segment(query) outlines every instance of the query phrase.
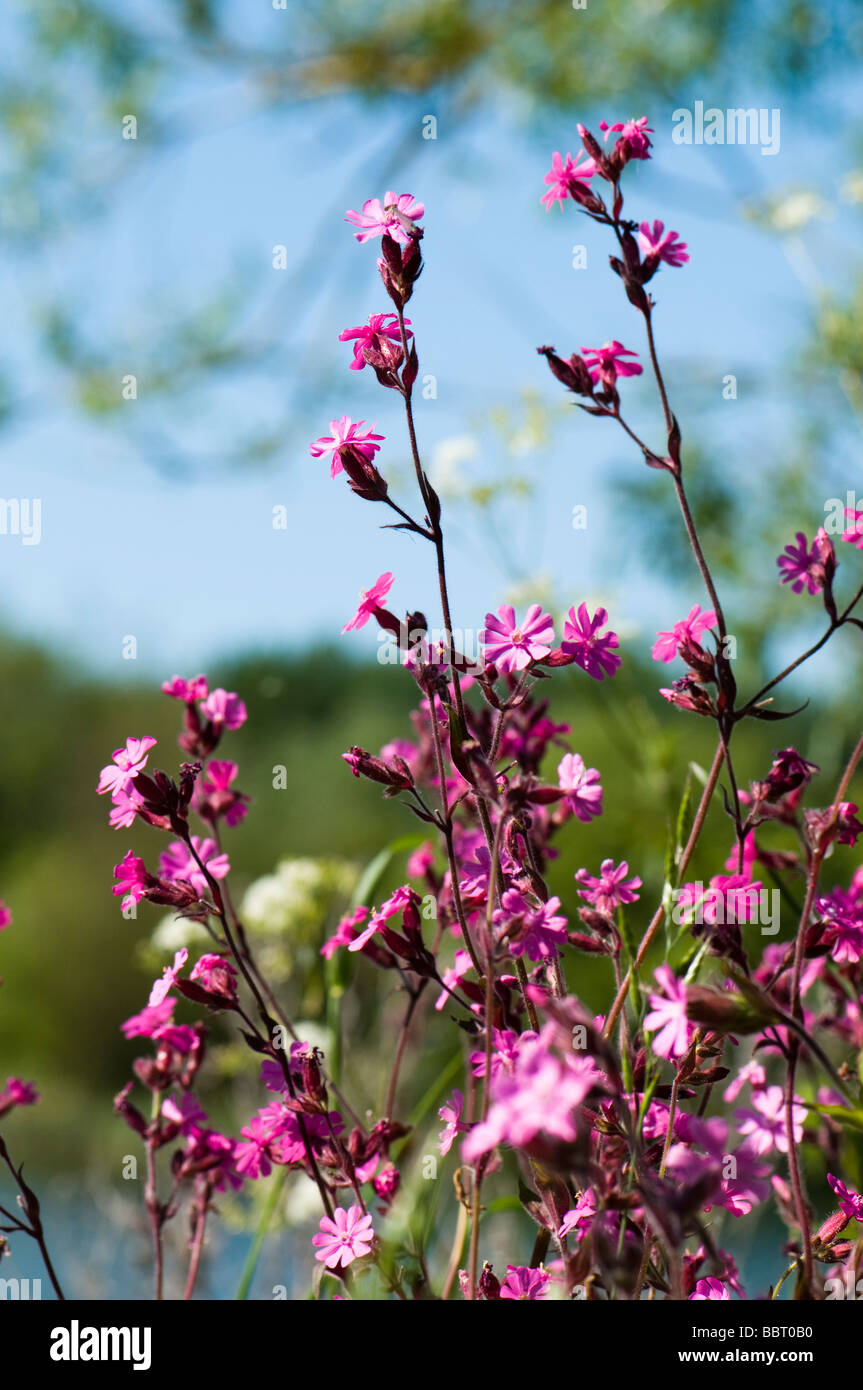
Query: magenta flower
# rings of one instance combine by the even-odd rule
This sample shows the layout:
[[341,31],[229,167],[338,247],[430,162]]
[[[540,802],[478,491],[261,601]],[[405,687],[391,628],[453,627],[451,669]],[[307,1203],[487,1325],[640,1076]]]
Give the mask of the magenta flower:
[[621,663],[621,658],[612,650],[619,645],[617,634],[613,632],[604,633],[600,631],[608,622],[608,612],[602,607],[597,608],[594,618],[590,618],[586,604],[582,602],[579,606],[577,616],[574,608],[570,608],[564,623],[564,632],[561,647],[564,652],[573,656],[577,665],[593,678],[602,681],[606,675],[613,676]]
[[596,1198],[592,1189],[588,1188],[579,1195],[575,1206],[566,1212],[557,1234],[560,1239],[575,1231],[577,1237],[590,1227],[597,1212]]
[[312,1245],[319,1248],[315,1258],[324,1263],[327,1268],[334,1269],[340,1265],[346,1269],[354,1260],[369,1255],[374,1238],[371,1216],[363,1214],[361,1207],[354,1203],[348,1210],[336,1206],[333,1219],[323,1216],[320,1222],[320,1233],[312,1237]]
[[558,767],[558,785],[566,794],[565,801],[569,808],[585,824],[602,813],[602,788],[600,784],[600,772],[596,769],[587,769],[582,758],[578,754],[566,753]]
[[450,1100],[443,1105],[438,1111],[438,1115],[444,1122],[445,1126],[439,1137],[439,1149],[442,1156],[447,1156],[458,1134],[468,1132],[469,1126],[461,1120],[464,1104],[464,1094],[459,1089],[454,1089]]
[[717,616],[713,609],[702,612],[700,606],[696,603],[690,611],[687,618],[676,623],[670,632],[659,632],[651,653],[653,660],[669,663],[676,657],[678,646],[685,641],[698,642],[699,637],[707,630],[716,624]]
[[[391,344],[401,344],[401,335],[397,317],[394,313],[371,314],[366,324],[342,331],[339,335],[339,342],[354,341],[353,358],[350,364],[350,370],[362,370],[368,363],[367,353],[373,361],[396,368],[400,363],[402,352],[401,345],[396,352]],[[406,326],[406,338],[413,336]],[[405,326],[410,325],[411,321],[405,318]]]
[[114,876],[117,882],[112,888],[114,896],[127,895],[124,901],[138,902],[143,898],[147,889],[154,881],[141,858],[137,857],[129,849],[120,864],[114,866]]
[[39,1102],[39,1094],[32,1083],[26,1083],[16,1077],[8,1077],[6,1086],[0,1093],[0,1118],[17,1106],[30,1105]]
[[177,1000],[167,997],[157,1004],[148,1006],[138,1014],[131,1017],[123,1022],[121,1030],[126,1038],[130,1039],[138,1036],[155,1037],[171,1023]]
[[349,416],[345,415],[330,422],[332,436],[323,436],[309,444],[309,452],[314,457],[320,457],[326,454],[331,454],[331,477],[335,478],[343,469],[340,453],[343,446],[350,445],[365,458],[371,461],[386,436],[374,433],[373,428],[363,431],[364,421],[352,422]]
[[662,992],[647,996],[653,1011],[644,1018],[644,1029],[656,1034],[652,1042],[653,1051],[658,1056],[669,1059],[681,1057],[686,1053],[696,1026],[688,1021],[686,1011],[686,984],[682,981],[678,981],[670,967],[664,963],[653,972]]
[[602,861],[599,878],[589,875],[585,869],[579,869],[575,875],[576,882],[584,886],[579,888],[579,895],[588,900],[598,911],[611,916],[619,906],[636,901],[640,895],[635,890],[641,886],[642,881],[638,876],[627,880],[628,864],[625,860],[616,868],[612,859]]
[[689,261],[687,244],[678,239],[677,233],[673,230],[665,231],[663,221],[655,220],[652,225],[646,221],[641,223],[638,235],[639,245],[646,262],[657,263],[663,262],[672,267],[678,267]]
[[157,740],[149,736],[141,738],[127,738],[125,747],[116,750],[112,756],[114,762],[102,769],[97,789],[98,794],[103,794],[108,791],[126,791],[133,779],[146,765],[149,750],[156,746]]
[[237,999],[236,978],[236,969],[229,959],[222,955],[210,952],[200,957],[190,972],[190,980],[195,981],[212,996],[232,1003]]
[[847,1216],[863,1222],[863,1198],[857,1193],[849,1189],[836,1177],[828,1172],[827,1177],[829,1184],[837,1198],[840,1210]]
[[845,508],[845,516],[851,524],[841,537],[841,541],[853,544],[856,548],[863,549],[863,510],[858,511],[854,508]]
[[151,990],[147,1004],[151,1007],[162,1003],[168,996],[176,981],[176,978],[188,959],[188,950],[184,947],[176,952],[173,963],[170,967],[166,967],[160,979],[155,982]]
[[[364,930],[350,942],[347,949],[351,952],[356,952],[362,949],[373,936],[394,916],[403,911],[415,897],[413,891],[409,885],[402,885],[373,914]],[[420,898],[416,897],[417,903]]]
[[617,122],[610,125],[604,121],[599,121],[599,129],[603,131],[606,141],[611,133],[618,133],[627,144],[629,157],[641,160],[650,159],[649,151],[652,146],[647,134],[656,133],[647,124],[648,118],[645,116],[637,119],[624,122]]
[[523,670],[533,661],[541,659],[549,654],[554,637],[553,620],[549,614],[543,612],[540,604],[529,606],[523,624],[517,624],[514,607],[505,604],[498,607],[497,614],[487,613],[485,619],[486,627],[478,634],[484,646],[485,659],[489,664],[493,663],[502,674]]
[[0,902],[0,931],[11,925],[13,919],[11,911],[1,899]]
[[689,1295],[689,1301],[707,1300],[714,1301],[723,1301],[731,1299],[729,1293],[723,1282],[713,1276],[697,1280],[695,1287],[695,1291]]
[[600,1077],[591,1058],[570,1054],[564,1059],[548,1049],[551,1033],[547,1028],[539,1037],[520,1048],[512,1072],[500,1070],[491,1082],[491,1105],[486,1120],[474,1126],[463,1144],[463,1158],[470,1163],[502,1142],[517,1148],[528,1146],[539,1134],[567,1142],[575,1141],[578,1132],[579,1108]]
[[370,590],[362,590],[358,607],[354,615],[345,625],[342,630],[342,635],[352,630],[358,630],[365,626],[369,619],[374,613],[375,609],[381,607],[386,599],[394,581],[392,573],[387,572],[379,576]]
[[592,381],[595,385],[601,380],[606,389],[614,388],[617,378],[634,376],[642,374],[643,369],[640,363],[626,361],[626,357],[638,357],[636,352],[626,349],[618,340],[613,340],[596,349],[583,347],[581,351]]
[[550,188],[541,196],[541,201],[547,212],[557,202],[563,203],[570,195],[570,184],[573,179],[588,184],[596,171],[596,163],[581,150],[573,162],[571,155],[567,153],[565,164],[560,153],[554,152],[551,171],[543,179]]
[[824,574],[822,558],[817,538],[810,547],[804,533],[798,532],[796,536],[796,544],[790,544],[786,546],[783,554],[778,557],[777,564],[782,572],[780,580],[781,584],[792,583],[793,593],[799,593],[806,587],[811,595],[816,594],[822,586]]
[[208,693],[207,677],[201,674],[189,681],[175,674],[171,680],[163,683],[161,688],[164,694],[187,703],[191,703],[206,698]]
[[546,1298],[551,1274],[543,1269],[508,1265],[506,1279],[501,1283],[499,1297],[503,1299],[522,1301],[536,1301]]
[[202,712],[218,727],[224,726],[230,731],[235,731],[243,725],[247,718],[246,706],[236,693],[229,693],[222,688],[218,688],[209,694],[201,706]]
[[[742,1122],[738,1126],[738,1132],[747,1137],[748,1146],[756,1155],[765,1155],[775,1147],[781,1153],[788,1153],[788,1139],[786,1131],[784,1094],[782,1086],[774,1085],[753,1094],[751,1108],[740,1108],[735,1111],[735,1116]],[[792,1106],[792,1123],[794,1143],[799,1144],[803,1137],[803,1125],[807,1112],[803,1104],[797,1103]]]
[[[189,882],[199,895],[203,895],[208,887],[208,879],[186,844],[176,840],[160,856],[160,875],[169,882]],[[224,878],[231,871],[227,854],[219,851],[215,841],[192,836],[190,842],[211,877],[218,879]]]
[[333,936],[329,938],[321,948],[321,954],[328,960],[334,955],[336,950],[343,946],[349,946],[359,933],[359,928],[369,914],[366,906],[358,906],[354,913],[345,916],[341,919]]
[[509,888],[503,894],[501,907],[493,915],[494,924],[502,929],[501,938],[506,937],[512,955],[516,958],[526,953],[531,960],[536,961],[557,958],[558,948],[567,942],[566,918],[557,914],[561,905],[559,897],[552,897],[538,908],[531,908],[517,889]]
[[425,209],[423,204],[414,200],[411,194],[396,195],[393,191],[386,191],[383,201],[373,198],[364,202],[361,211],[349,210],[344,219],[361,229],[354,234],[358,242],[363,243],[386,233],[399,243],[405,245],[410,239],[398,214],[416,223],[423,217]]

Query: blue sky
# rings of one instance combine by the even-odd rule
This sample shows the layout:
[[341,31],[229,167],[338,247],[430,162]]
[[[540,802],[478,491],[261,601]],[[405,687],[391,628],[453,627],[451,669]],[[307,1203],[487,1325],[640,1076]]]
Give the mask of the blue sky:
[[[576,119],[595,124],[605,112],[580,112],[529,135],[503,107],[462,125],[440,120],[437,141],[422,140],[419,108],[394,105],[375,115],[343,101],[299,108],[287,115],[226,115],[221,95],[201,81],[171,113],[182,139],[151,156],[144,127],[136,140],[87,150],[94,171],[119,165],[104,214],[52,235],[32,253],[13,252],[0,272],[7,333],[4,354],[26,378],[27,411],[0,438],[2,496],[42,498],[43,538],[37,547],[0,535],[0,621],[89,667],[129,678],[211,667],[229,654],[336,638],[360,590],[389,568],[397,575],[392,604],[437,615],[431,551],[415,539],[377,529],[382,517],[308,456],[307,444],[341,413],[375,422],[387,437],[380,463],[399,499],[411,497],[404,432],[396,394],[380,390],[369,371],[351,374],[339,331],[388,306],[376,278],[374,247],[355,244],[342,212],[391,186],[426,202],[426,269],[411,305],[423,373],[436,376],[437,398],[416,403],[421,448],[433,473],[448,456],[464,483],[516,470],[534,479],[535,496],[503,513],[501,524],[520,571],[562,604],[602,600],[621,627],[647,638],[702,597],[694,573],[670,589],[644,568],[621,571],[619,554],[627,546],[605,480],[641,466],[610,426],[569,409],[534,348],[549,341],[565,352],[615,337],[641,350],[640,322],[605,266],[606,234],[569,208],[546,215],[538,202],[553,148],[577,149]],[[845,220],[819,221],[791,241],[764,231],[740,215],[740,193],[793,189],[810,180],[815,144],[807,117],[782,106],[780,155],[765,159],[756,148],[675,146],[669,107],[653,109],[655,160],[635,171],[627,205],[639,219],[660,217],[687,240],[693,260],[684,270],[663,269],[655,283],[658,336],[672,390],[695,425],[728,441],[729,468],[747,467],[768,432],[778,448],[795,421],[780,387],[785,363],[812,310],[812,284],[846,232]],[[180,472],[164,456],[163,436],[148,425],[146,360],[177,310],[193,311],[227,280],[242,275],[252,287],[240,337],[253,346],[263,335],[284,345],[256,373],[227,373],[170,418]],[[110,426],[85,421],[73,406],[70,379],[39,352],[29,320],[33,303],[73,302],[89,340],[118,377],[138,373],[139,401],[125,403]],[[467,510],[457,506],[448,529],[455,626],[473,627],[511,591],[501,547],[480,538]],[[285,435],[277,463],[226,470],[219,462],[226,444],[269,428]],[[544,440],[524,429],[523,391],[536,392],[555,414]],[[654,398],[627,383],[634,421],[660,444]],[[707,104],[774,106],[772,94],[714,90]],[[500,408],[509,409],[519,438],[510,453],[493,421]],[[826,193],[854,166],[852,150],[841,142]],[[777,384],[755,407],[743,387],[753,373]],[[722,376],[738,375],[742,397],[722,403]],[[577,502],[588,506],[588,529],[574,533],[570,517]],[[587,245],[588,269],[572,269],[573,245]],[[287,246],[289,270],[272,269],[272,249]],[[288,529],[273,530],[273,507],[289,507]],[[352,640],[354,653],[374,651],[369,630]],[[122,641],[137,638],[137,662],[122,661]],[[813,485],[813,510],[825,497],[821,481]]]

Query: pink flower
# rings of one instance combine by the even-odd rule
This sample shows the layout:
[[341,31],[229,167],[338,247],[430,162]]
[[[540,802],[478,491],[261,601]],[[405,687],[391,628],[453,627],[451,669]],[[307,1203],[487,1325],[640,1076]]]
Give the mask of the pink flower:
[[547,212],[557,202],[563,203],[570,194],[570,182],[575,179],[588,184],[595,173],[596,165],[582,150],[578,152],[575,162],[567,153],[565,164],[559,151],[554,153],[550,172],[545,176],[544,181],[549,187],[540,199]]
[[557,914],[561,905],[559,897],[553,897],[536,909],[530,907],[517,889],[511,888],[503,892],[502,907],[493,914],[494,925],[502,928],[501,938],[505,935],[512,955],[517,958],[526,953],[531,960],[536,961],[557,958],[558,948],[567,942],[566,918]]
[[188,950],[184,947],[176,952],[172,966],[165,968],[162,977],[154,983],[149,996],[148,1005],[153,1006],[160,1004],[166,999],[174,985],[178,974],[185,964],[188,958]]
[[218,953],[205,953],[195,964],[190,973],[190,980],[198,982],[202,988],[212,995],[229,1002],[235,1001],[237,997],[236,982],[236,969],[229,959]]
[[334,1211],[334,1218],[322,1217],[320,1223],[320,1232],[312,1238],[312,1245],[318,1248],[316,1259],[323,1262],[328,1269],[335,1269],[340,1265],[346,1268],[355,1260],[369,1254],[374,1238],[371,1215],[364,1215],[360,1206],[354,1204],[347,1210],[337,1206]]
[[217,726],[223,726],[230,731],[238,730],[246,721],[247,713],[245,704],[236,694],[227,692],[221,687],[211,692],[201,707],[204,714]]
[[464,1103],[464,1095],[459,1089],[454,1089],[450,1100],[441,1107],[438,1112],[439,1117],[446,1123],[439,1137],[439,1149],[442,1156],[447,1156],[458,1134],[468,1132],[469,1126],[461,1120]]
[[856,548],[863,549],[863,510],[858,511],[854,508],[845,508],[845,517],[850,520],[851,524],[841,537],[841,541],[852,543]]
[[609,621],[607,611],[601,607],[597,608],[594,618],[590,619],[586,603],[579,604],[577,616],[574,608],[570,608],[564,626],[562,649],[565,653],[574,656],[576,664],[593,678],[602,681],[606,675],[613,676],[621,663],[621,658],[612,650],[619,646],[617,634],[613,632],[603,633],[599,630]]
[[325,942],[321,949],[321,954],[328,960],[334,955],[336,950],[343,946],[349,946],[359,933],[359,928],[368,915],[368,909],[361,905],[351,914],[344,916],[340,921],[334,935]]
[[626,142],[629,157],[641,160],[650,158],[649,151],[651,147],[651,143],[647,137],[649,133],[656,133],[647,124],[648,118],[646,116],[625,122],[617,122],[610,125],[604,121],[600,121],[599,128],[603,131],[606,141],[611,133],[619,133],[621,139]]
[[[208,887],[208,879],[186,844],[176,840],[160,856],[160,875],[169,882],[189,882],[199,895],[203,895]],[[196,836],[191,836],[191,844],[210,875],[216,879],[222,879],[230,872],[230,866],[227,854],[219,851],[215,842],[209,838],[202,840]]]
[[462,980],[472,967],[472,963],[469,953],[464,950],[456,950],[453,966],[444,970],[441,978],[441,982],[445,988],[442,989],[435,1004],[435,1010],[440,1011],[451,1001],[451,992],[457,989]]
[[782,572],[780,580],[781,584],[792,583],[793,592],[798,594],[806,587],[811,595],[816,594],[822,586],[824,573],[821,553],[817,538],[810,547],[804,533],[798,532],[796,536],[796,544],[790,544],[786,546],[783,554],[778,557],[777,564]]
[[731,1299],[729,1293],[722,1281],[713,1277],[699,1279],[696,1283],[695,1290],[689,1297],[689,1301],[707,1300],[716,1301],[723,1301]]
[[[362,370],[368,364],[367,353],[375,361],[380,358],[393,368],[399,366],[402,354],[400,330],[397,317],[394,313],[371,314],[366,324],[341,331],[338,340],[344,342],[354,340],[353,358],[350,364],[350,370]],[[412,322],[405,318],[406,338],[413,336],[407,327]],[[399,344],[397,352],[389,344]]]
[[121,1030],[127,1039],[139,1036],[153,1037],[171,1023],[177,1000],[167,997],[157,1004],[148,1006],[138,1014],[127,1019],[121,1026]]
[[574,877],[577,883],[585,885],[578,890],[580,895],[588,900],[598,911],[611,916],[619,906],[636,901],[639,896],[634,890],[641,886],[642,880],[638,877],[627,880],[628,864],[625,860],[616,868],[612,859],[602,861],[599,878],[589,875],[585,869],[579,869]]
[[695,604],[686,618],[676,623],[670,632],[659,632],[651,653],[653,660],[669,663],[674,660],[679,645],[685,641],[697,642],[700,636],[707,630],[715,625],[717,621],[716,613],[712,609],[701,612],[700,604]]
[[132,787],[126,789],[119,788],[114,791],[112,797],[112,807],[109,817],[109,825],[114,829],[127,828],[132,825],[137,815],[138,809],[143,803],[142,799]]
[[371,917],[368,924],[361,933],[352,940],[348,946],[349,952],[356,952],[362,949],[367,943],[389,919],[405,909],[411,901],[420,902],[419,897],[415,895],[409,885],[403,885],[394,892]]
[[359,243],[363,243],[386,233],[403,246],[411,240],[396,212],[416,223],[423,217],[425,209],[422,203],[414,202],[412,194],[397,195],[387,190],[382,203],[380,199],[370,199],[364,202],[361,211],[349,210],[344,219],[361,229],[354,234]]
[[508,1265],[506,1279],[501,1283],[499,1297],[503,1299],[522,1301],[536,1301],[546,1298],[550,1277],[547,1271],[537,1268],[523,1267]]
[[103,794],[108,791],[125,791],[137,774],[146,766],[148,752],[156,745],[157,740],[149,736],[141,738],[127,738],[125,748],[115,750],[112,764],[102,769],[97,789],[98,794]]
[[766,1073],[764,1067],[758,1062],[750,1059],[738,1072],[729,1084],[723,1094],[724,1101],[729,1105],[734,1102],[747,1083],[754,1091],[766,1087]]
[[686,1017],[686,984],[677,980],[669,965],[664,964],[653,971],[663,993],[649,995],[649,1002],[653,1011],[644,1018],[644,1029],[657,1033],[652,1042],[654,1054],[664,1058],[675,1058],[683,1056],[688,1049],[695,1027]]
[[666,232],[662,221],[655,220],[652,225],[646,221],[641,223],[638,236],[639,245],[646,262],[664,262],[672,267],[679,267],[690,260],[686,243],[678,239],[676,231],[670,230]]
[[350,418],[346,415],[330,422],[331,436],[323,436],[309,444],[309,453],[316,458],[331,453],[331,477],[335,478],[343,469],[340,453],[342,446],[350,445],[365,458],[372,460],[385,436],[373,433],[373,429],[362,431],[365,421],[352,422]]
[[600,1077],[591,1058],[569,1054],[563,1059],[549,1049],[551,1033],[556,1025],[552,1025],[536,1039],[521,1046],[511,1072],[501,1069],[491,1081],[491,1105],[486,1120],[474,1126],[462,1146],[465,1162],[472,1162],[502,1142],[522,1149],[540,1134],[569,1143],[578,1135],[579,1108]]
[[162,684],[162,692],[171,697],[189,703],[206,698],[208,693],[207,677],[201,674],[189,681],[179,676],[175,675],[172,679]]
[[597,1211],[595,1194],[590,1188],[580,1194],[574,1207],[567,1211],[558,1231],[558,1237],[562,1239],[575,1230],[577,1236],[585,1229],[589,1228]]
[[[765,1155],[775,1147],[781,1153],[788,1153],[788,1141],[786,1129],[784,1091],[780,1085],[774,1085],[755,1093],[752,1098],[752,1108],[742,1108],[735,1111],[735,1116],[743,1122],[738,1125],[738,1132],[747,1137],[749,1146],[756,1155]],[[799,1144],[803,1137],[803,1125],[807,1112],[803,1104],[797,1103],[792,1106],[792,1122],[794,1143]]]
[[143,860],[136,856],[129,849],[120,864],[114,866],[114,876],[117,882],[112,888],[112,893],[116,896],[123,894],[127,895],[127,899],[137,903],[144,897],[146,889],[155,881],[148,872]]
[[579,820],[586,823],[602,814],[602,788],[600,784],[600,772],[596,769],[587,769],[582,758],[578,754],[566,753],[558,767],[558,786],[566,792],[566,803]]
[[521,625],[516,624],[515,609],[510,605],[501,605],[495,614],[487,613],[485,618],[486,628],[479,633],[480,641],[484,643],[486,661],[495,665],[502,674],[523,670],[534,660],[539,660],[548,655],[554,638],[553,623],[551,616],[543,612],[540,604],[534,604],[528,608],[524,621]]
[[863,1222],[863,1198],[857,1193],[847,1188],[839,1179],[828,1173],[827,1180],[838,1200],[839,1206],[844,1215],[854,1218],[859,1221]]
[[605,388],[613,388],[618,377],[628,377],[642,374],[643,368],[638,362],[627,362],[625,358],[638,356],[634,351],[626,349],[615,339],[595,349],[582,347],[581,351],[592,381],[596,384],[601,380]]
[[0,1116],[5,1115],[15,1107],[38,1103],[39,1095],[32,1083],[26,1083],[16,1077],[8,1077],[6,1086],[0,1093]]
[[0,900],[0,930],[7,928],[12,922],[12,913],[2,900]]
[[379,576],[370,590],[362,590],[359,605],[354,615],[345,625],[342,630],[343,635],[349,631],[362,629],[374,613],[375,609],[382,606],[393,584],[393,575],[389,571]]

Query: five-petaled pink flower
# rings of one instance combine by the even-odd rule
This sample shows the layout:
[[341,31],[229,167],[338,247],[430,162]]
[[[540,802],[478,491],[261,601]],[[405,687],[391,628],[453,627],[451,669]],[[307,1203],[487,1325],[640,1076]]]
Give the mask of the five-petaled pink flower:
[[592,381],[595,385],[601,380],[605,388],[613,388],[618,377],[628,377],[642,374],[642,365],[636,361],[627,361],[626,358],[637,358],[637,352],[627,349],[618,340],[612,340],[597,348],[582,347],[581,351]]
[[340,1265],[346,1269],[354,1260],[369,1255],[374,1239],[371,1216],[363,1213],[360,1205],[354,1204],[348,1209],[336,1206],[333,1219],[323,1216],[320,1222],[320,1232],[312,1238],[312,1244],[319,1249],[315,1258],[324,1263],[327,1268],[334,1269]]
[[[753,1094],[751,1108],[740,1108],[735,1111],[735,1116],[741,1121],[737,1131],[747,1138],[749,1148],[757,1155],[768,1154],[774,1147],[781,1153],[788,1153],[784,1090],[781,1085],[773,1085]],[[800,1144],[803,1137],[803,1125],[807,1112],[806,1107],[801,1103],[792,1103],[792,1128],[794,1145]]]
[[665,1058],[677,1058],[683,1056],[688,1049],[695,1027],[686,1017],[686,984],[677,979],[669,965],[663,964],[655,970],[654,975],[663,993],[648,995],[652,1011],[644,1018],[644,1028],[654,1034],[652,1048],[656,1055]]
[[[339,342],[353,341],[353,356],[350,366],[350,370],[362,370],[368,364],[366,352],[375,357],[387,352],[387,344],[401,344],[401,334],[397,316],[392,313],[371,314],[366,324],[343,330],[339,335]],[[391,347],[389,351],[393,365],[397,365],[401,351],[400,345],[397,354]],[[408,319],[404,319],[406,339],[414,336],[408,326],[412,322]]]
[[116,749],[113,755],[113,763],[102,769],[97,789],[98,793],[126,791],[135,776],[146,766],[148,753],[158,742],[155,738],[148,736],[140,738],[127,737],[125,748]]
[[578,870],[574,876],[577,883],[581,885],[578,890],[580,896],[584,897],[600,912],[606,915],[612,915],[619,906],[636,901],[640,895],[635,891],[643,882],[638,876],[627,880],[628,862],[623,860],[617,867],[611,858],[602,861],[599,878],[592,876],[583,868]]
[[625,122],[618,121],[610,125],[604,120],[599,122],[599,128],[603,131],[606,141],[611,133],[617,133],[628,145],[630,157],[641,160],[650,158],[649,151],[651,147],[651,143],[647,136],[655,132],[647,125],[648,117],[643,117]]
[[[190,840],[195,855],[183,841],[175,841],[160,856],[161,876],[169,882],[189,882],[201,896],[206,892],[208,885],[208,876],[221,880],[230,872],[230,866],[227,854],[219,851],[215,841],[209,838],[203,840],[193,835]],[[200,868],[199,859],[204,868]]]
[[684,641],[697,642],[700,636],[717,623],[717,616],[713,609],[702,611],[698,603],[690,611],[687,618],[676,623],[670,632],[657,632],[657,640],[653,645],[651,655],[654,660],[669,663],[674,660],[679,645]]
[[206,698],[208,693],[208,684],[206,676],[200,675],[189,680],[176,675],[171,680],[163,683],[162,688],[163,693],[186,703],[191,703]]
[[498,607],[497,614],[487,613],[485,618],[486,628],[480,632],[480,641],[484,644],[486,661],[495,665],[499,671],[504,674],[525,669],[532,661],[541,659],[549,654],[554,637],[553,620],[549,614],[543,613],[541,605],[536,604],[529,606],[523,623],[517,624],[514,607],[505,604]]
[[780,583],[784,584],[791,583],[793,592],[798,594],[806,587],[811,596],[816,594],[823,585],[823,559],[818,538],[810,546],[804,533],[796,532],[795,543],[787,544],[783,554],[778,557],[777,564],[781,571]]
[[380,576],[369,590],[362,590],[359,604],[355,613],[348,621],[342,629],[343,635],[349,631],[362,629],[374,613],[375,609],[381,607],[386,598],[393,583],[393,575],[389,571]]
[[361,211],[349,210],[344,219],[361,229],[354,234],[359,243],[387,234],[401,244],[407,244],[410,238],[398,214],[417,224],[423,216],[425,209],[423,204],[414,200],[411,194],[396,195],[393,191],[387,191],[382,201],[375,198],[367,200],[363,203]]
[[569,152],[564,163],[560,152],[554,151],[551,169],[543,180],[549,187],[540,200],[548,212],[556,201],[562,203],[569,197],[571,180],[578,180],[586,184],[590,182],[596,170],[595,162],[582,150],[578,152],[574,162]]
[[590,618],[586,604],[580,603],[577,614],[574,608],[570,608],[564,623],[564,632],[561,647],[566,654],[573,656],[577,665],[596,680],[603,680],[606,675],[613,676],[621,663],[621,657],[613,650],[619,646],[617,634],[612,631],[604,633],[600,630],[608,623],[608,612],[602,607],[597,608],[594,618]]
[[672,267],[679,267],[690,260],[686,243],[679,239],[676,231],[666,231],[662,220],[656,220],[651,224],[646,221],[642,222],[639,229],[638,240],[642,254],[647,262],[655,263],[663,262]]
[[580,754],[566,753],[558,766],[558,785],[566,794],[566,803],[580,821],[587,823],[602,813],[602,788],[600,782],[600,772],[596,769],[587,769]]
[[227,692],[222,688],[218,688],[211,692],[201,706],[202,711],[216,726],[223,726],[230,731],[237,731],[247,719],[246,706],[236,693]]
[[340,453],[343,446],[350,445],[365,458],[371,460],[379,449],[384,436],[373,432],[373,428],[363,431],[364,421],[352,422],[349,416],[344,415],[338,419],[330,421],[331,436],[323,436],[309,444],[309,452],[314,457],[320,457],[326,454],[331,454],[331,477],[335,478],[343,469]]

